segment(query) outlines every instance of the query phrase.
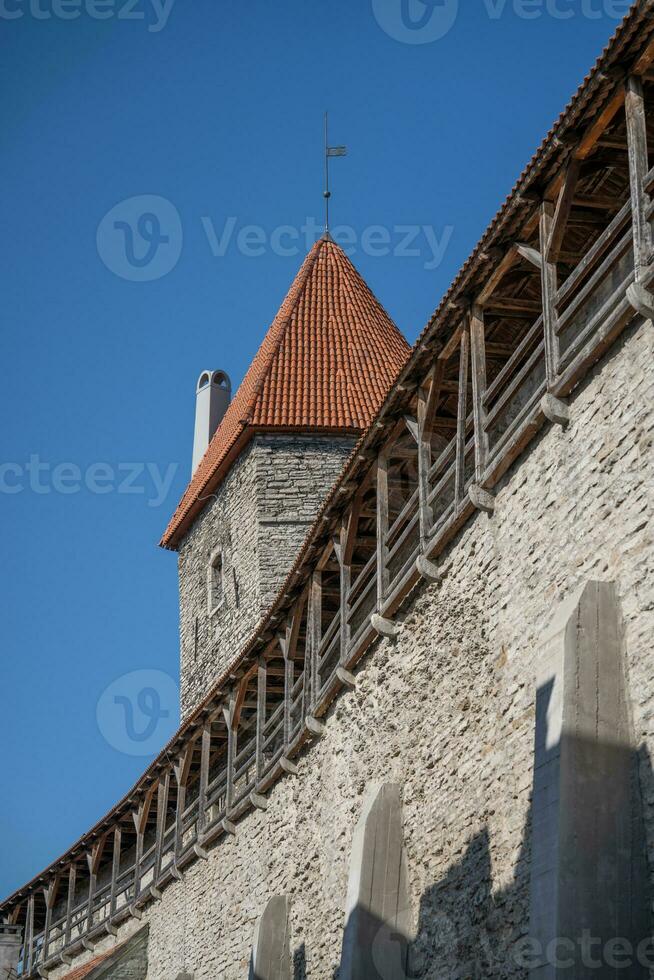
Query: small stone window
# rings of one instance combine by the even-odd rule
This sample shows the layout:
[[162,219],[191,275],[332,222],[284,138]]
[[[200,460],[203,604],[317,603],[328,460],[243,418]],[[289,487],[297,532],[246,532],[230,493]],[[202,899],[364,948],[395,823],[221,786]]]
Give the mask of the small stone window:
[[223,602],[224,598],[223,565],[223,557],[222,552],[218,551],[212,555],[209,566],[207,588],[208,594],[208,604],[209,614],[212,615],[219,609]]

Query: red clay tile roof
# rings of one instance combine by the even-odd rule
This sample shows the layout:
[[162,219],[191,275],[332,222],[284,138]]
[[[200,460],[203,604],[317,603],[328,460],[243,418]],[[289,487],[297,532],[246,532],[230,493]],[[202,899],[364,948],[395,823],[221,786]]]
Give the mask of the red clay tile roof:
[[83,980],[96,967],[114,953],[117,947],[96,957],[66,974],[60,980]]
[[305,260],[177,508],[160,544],[165,547],[174,547],[205,504],[197,499],[216,487],[254,430],[287,429],[361,433],[369,425],[410,353],[410,347],[340,247],[327,237],[316,242]]

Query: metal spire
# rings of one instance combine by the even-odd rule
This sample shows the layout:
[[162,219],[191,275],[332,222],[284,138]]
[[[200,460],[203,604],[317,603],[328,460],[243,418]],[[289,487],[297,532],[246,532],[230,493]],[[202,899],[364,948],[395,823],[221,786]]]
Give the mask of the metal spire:
[[325,234],[328,235],[329,231],[329,202],[331,195],[329,187],[329,161],[330,157],[345,156],[347,152],[346,146],[338,146],[330,147],[328,137],[328,112],[325,110],[324,119],[324,142],[325,164],[325,187],[323,196],[325,200]]

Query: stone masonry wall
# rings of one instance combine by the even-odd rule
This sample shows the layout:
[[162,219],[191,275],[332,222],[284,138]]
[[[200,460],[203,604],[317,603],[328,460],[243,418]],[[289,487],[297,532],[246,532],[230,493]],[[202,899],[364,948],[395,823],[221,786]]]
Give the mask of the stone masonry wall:
[[[287,575],[322,502],[338,476],[355,442],[352,438],[293,435],[257,435],[238,459],[181,545],[179,554],[180,616],[181,706],[183,718],[192,710],[249,637]],[[219,550],[222,555],[223,601],[215,611],[209,610],[208,569],[212,556]]]
[[650,862],[654,854],[654,786],[647,754],[654,749],[654,678],[651,656],[654,627],[654,449],[654,329],[643,323],[627,333],[572,397],[572,421],[567,431],[550,424],[502,480],[494,516],[477,513],[443,556],[448,575],[442,585],[421,585],[399,615],[400,637],[378,642],[361,662],[355,691],[342,694],[326,717],[326,733],[299,761],[299,775],[285,777],[271,790],[267,811],[253,811],[239,823],[236,836],[223,839],[143,913],[150,926],[148,980],[168,980],[184,970],[199,980],[236,980],[245,977],[255,922],[271,895],[289,893],[292,901],[292,942],[298,979],[329,980],[337,976],[351,841],[367,782],[388,780],[401,784],[416,939],[412,951],[412,976],[431,979],[527,977],[514,960],[515,943],[528,928],[529,841],[536,661],[539,639],[562,599],[590,578],[616,581],[625,621],[630,691],[637,744],[641,746],[641,782],[645,801]]

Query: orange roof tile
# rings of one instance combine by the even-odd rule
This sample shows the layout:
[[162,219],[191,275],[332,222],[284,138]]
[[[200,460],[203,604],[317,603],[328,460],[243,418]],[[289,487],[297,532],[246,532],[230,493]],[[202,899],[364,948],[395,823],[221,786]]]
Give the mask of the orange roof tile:
[[318,430],[360,433],[369,425],[410,352],[409,345],[340,247],[324,236],[310,250],[176,510],[160,542],[163,547],[174,547],[205,504],[198,499],[220,482],[254,430],[266,429]]
[[63,976],[60,980],[82,980],[101,963],[117,951],[113,949],[94,958]]

